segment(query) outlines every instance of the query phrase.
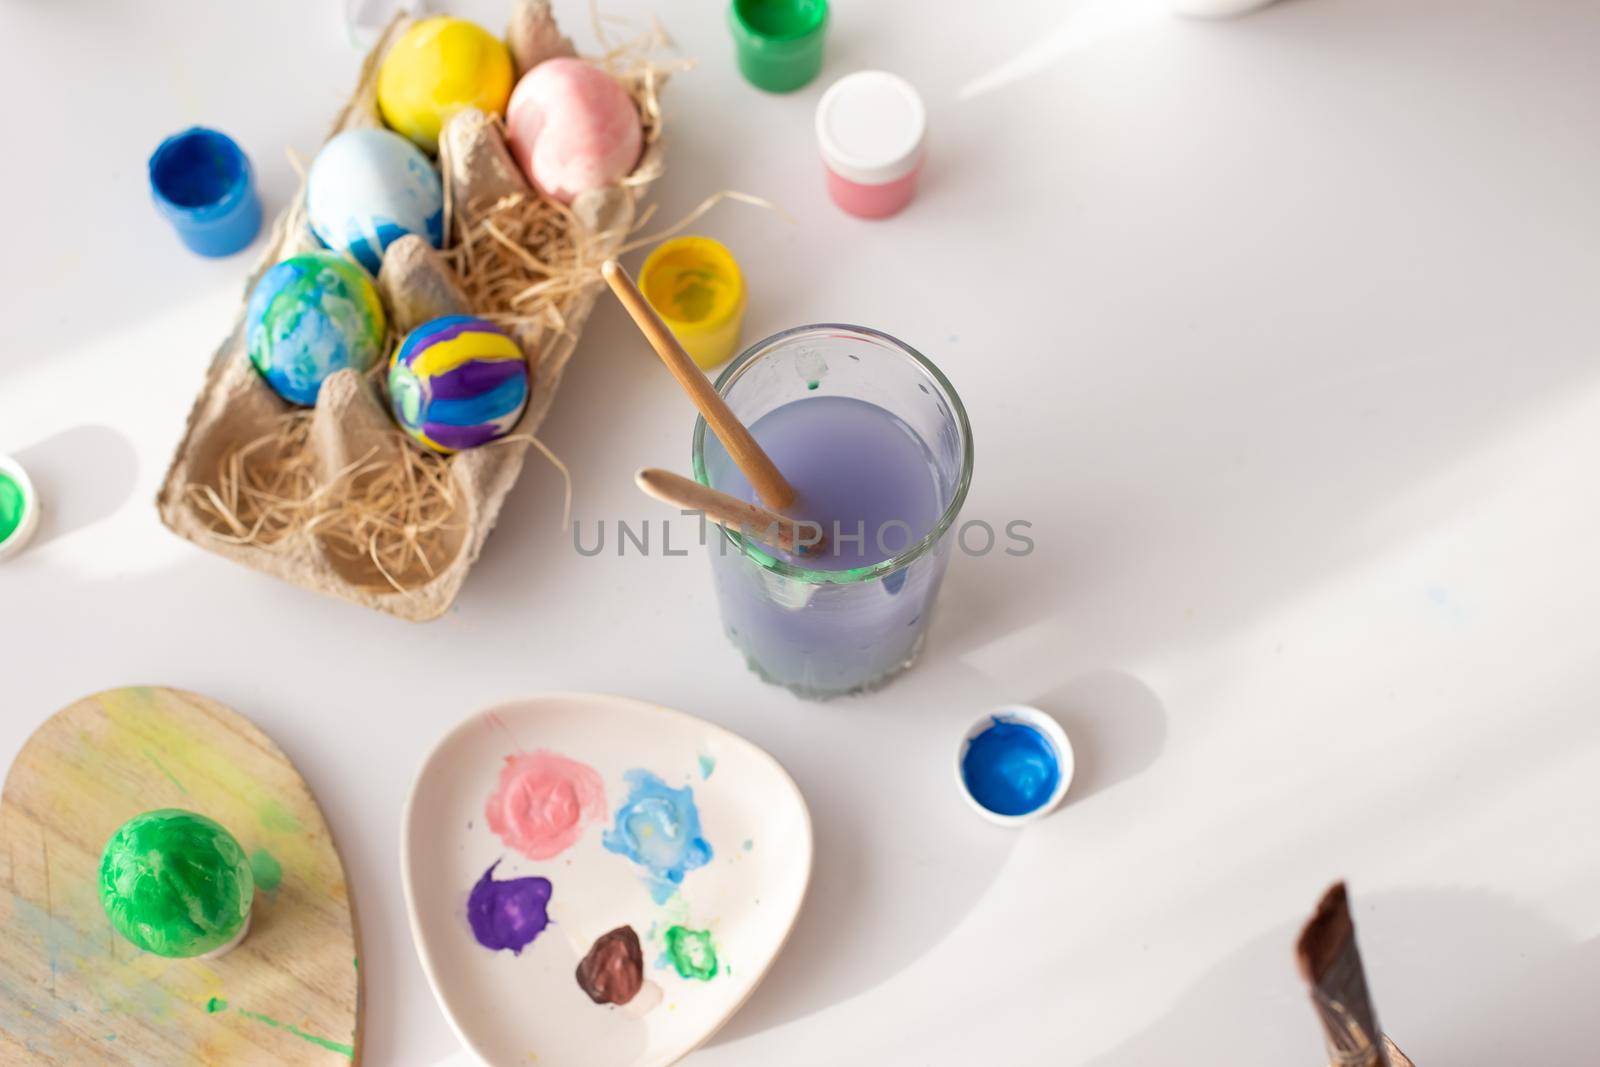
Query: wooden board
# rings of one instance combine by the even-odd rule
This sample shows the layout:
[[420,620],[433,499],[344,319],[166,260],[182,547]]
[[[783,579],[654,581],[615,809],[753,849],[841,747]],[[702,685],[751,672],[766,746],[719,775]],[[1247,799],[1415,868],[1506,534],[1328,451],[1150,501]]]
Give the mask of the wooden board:
[[[7,773],[0,811],[0,1063],[82,1065],[347,1065],[360,1062],[361,990],[357,936],[344,870],[316,801],[292,764],[271,740],[238,714],[202,696],[158,687],[101,692],[58,712],[32,735]],[[277,888],[258,891],[249,934],[236,949],[217,959],[172,960],[141,952],[113,931],[98,899],[97,874],[102,847],[119,824],[144,810],[175,806],[208,815],[228,828],[253,857],[262,849],[282,870]]]

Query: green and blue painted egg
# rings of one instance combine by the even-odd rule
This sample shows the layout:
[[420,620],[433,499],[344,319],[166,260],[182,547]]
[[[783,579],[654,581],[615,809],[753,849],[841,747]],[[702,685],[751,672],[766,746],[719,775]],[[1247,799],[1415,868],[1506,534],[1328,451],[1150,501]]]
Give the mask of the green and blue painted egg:
[[445,316],[428,322],[410,332],[391,358],[388,379],[391,408],[401,428],[426,447],[444,454],[475,447],[505,435],[513,428],[526,405],[530,387],[529,365],[517,342],[498,325],[472,316]]
[[255,890],[252,870],[238,841],[223,826],[201,815],[178,809],[161,809],[136,816],[114,831],[103,850],[99,873],[99,897],[112,926],[137,947],[163,957],[193,957],[221,949],[244,934],[251,910]]
[[322,382],[334,372],[348,367],[362,373],[378,363],[387,325],[382,302],[370,277],[353,262],[329,251],[298,254],[273,266],[258,280],[248,303],[246,319],[246,348],[253,364],[277,393],[293,404],[314,407]]
[[422,151],[408,139],[386,129],[363,128],[345,131],[329,140],[316,156],[307,178],[306,207],[308,222],[316,237],[328,248],[348,254],[375,275],[379,271],[385,248],[401,236],[414,233],[438,248],[442,240],[444,198],[441,179]]

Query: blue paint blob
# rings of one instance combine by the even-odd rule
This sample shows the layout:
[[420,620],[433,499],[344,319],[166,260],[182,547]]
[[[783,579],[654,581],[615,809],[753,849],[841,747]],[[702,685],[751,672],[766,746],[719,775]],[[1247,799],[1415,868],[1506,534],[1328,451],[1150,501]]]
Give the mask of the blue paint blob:
[[963,780],[974,799],[986,809],[1001,815],[1023,815],[1035,810],[1047,802],[1060,781],[1059,760],[1053,744],[1044,734],[1030,725],[995,717],[989,727],[969,741],[961,765]]
[[628,799],[616,810],[613,828],[603,834],[602,843],[607,850],[625,856],[648,870],[646,882],[656,903],[665,903],[677,890],[688,871],[704,866],[712,857],[711,845],[701,836],[700,820],[690,786],[675,790],[649,771],[634,769],[624,774],[630,788]]

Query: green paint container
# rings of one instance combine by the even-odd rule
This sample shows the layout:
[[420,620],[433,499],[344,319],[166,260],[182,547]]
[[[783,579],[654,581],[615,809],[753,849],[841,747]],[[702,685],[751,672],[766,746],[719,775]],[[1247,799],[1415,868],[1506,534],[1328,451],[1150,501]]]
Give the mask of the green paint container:
[[21,551],[36,530],[39,518],[39,504],[31,481],[21,465],[9,457],[0,454],[0,561]]
[[729,24],[735,40],[739,68],[746,80],[760,89],[776,93],[795,91],[813,80],[821,69],[829,13],[827,0],[732,0],[729,12]]

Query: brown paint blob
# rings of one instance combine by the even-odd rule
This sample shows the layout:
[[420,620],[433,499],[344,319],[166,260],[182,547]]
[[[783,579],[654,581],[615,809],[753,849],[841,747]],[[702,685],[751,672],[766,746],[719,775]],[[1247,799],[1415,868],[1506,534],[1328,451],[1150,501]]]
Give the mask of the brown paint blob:
[[600,936],[576,969],[576,978],[580,987],[595,1003],[625,1005],[636,996],[643,984],[643,956],[640,940],[632,927],[624,925]]

